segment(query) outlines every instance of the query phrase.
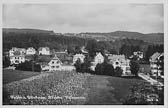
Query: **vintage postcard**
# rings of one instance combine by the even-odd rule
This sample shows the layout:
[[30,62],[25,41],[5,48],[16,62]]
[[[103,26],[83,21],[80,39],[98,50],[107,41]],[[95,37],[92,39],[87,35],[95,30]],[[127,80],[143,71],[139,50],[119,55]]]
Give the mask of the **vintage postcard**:
[[166,58],[167,28],[167,4],[166,0],[150,2],[137,2],[131,1],[125,2],[99,1],[90,1],[80,2],[75,0],[65,1],[50,1],[48,2],[43,0],[34,2],[25,1],[7,2],[3,1],[1,5],[2,13],[1,19],[2,23],[1,32],[2,30],[2,47],[1,51],[2,59],[2,71],[1,75],[2,79],[2,106],[5,107],[14,105],[52,105],[53,107],[61,105],[67,105],[64,107],[68,107],[72,105],[83,105],[81,106],[95,105],[98,107],[101,105],[106,105],[112,107],[167,107],[167,81]]

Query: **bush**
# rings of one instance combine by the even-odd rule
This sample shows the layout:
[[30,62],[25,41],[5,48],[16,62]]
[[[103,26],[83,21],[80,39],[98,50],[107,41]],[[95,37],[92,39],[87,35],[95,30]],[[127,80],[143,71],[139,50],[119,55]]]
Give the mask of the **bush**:
[[105,64],[104,70],[104,74],[107,75],[114,76],[115,74],[113,66],[110,64]]
[[41,66],[38,64],[36,64],[31,61],[25,61],[25,62],[20,64],[16,66],[16,70],[30,71],[41,72]]
[[11,64],[10,63],[9,57],[5,57],[7,56],[3,57],[3,68],[7,67]]
[[115,76],[121,76],[123,71],[120,67],[116,67],[114,71]]
[[145,83],[141,83],[133,85],[131,89],[130,90],[130,94],[126,97],[124,102],[123,103],[123,104],[128,105],[136,105],[134,104],[139,105],[137,104],[141,105],[139,104],[144,105],[154,105],[158,104],[163,105],[164,103],[164,89],[158,90],[155,86],[148,84],[150,83],[143,82]]

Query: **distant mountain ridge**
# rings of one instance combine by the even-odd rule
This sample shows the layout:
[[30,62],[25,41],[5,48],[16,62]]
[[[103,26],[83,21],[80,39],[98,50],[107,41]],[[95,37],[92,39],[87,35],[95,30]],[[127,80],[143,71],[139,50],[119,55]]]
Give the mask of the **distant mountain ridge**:
[[3,32],[10,33],[8,32],[12,33],[10,32],[21,33],[41,33],[54,34],[54,33],[55,32],[46,30],[34,29],[24,29],[10,28],[3,28]]
[[137,32],[121,31],[119,31],[104,33],[95,32],[97,33],[90,32],[82,33],[54,33],[54,31],[43,30],[35,29],[24,29],[8,28],[3,28],[3,32],[9,33],[7,32],[23,33],[43,33],[55,35],[61,35],[59,34],[66,36],[72,37],[89,38],[94,39],[98,41],[114,41],[127,38],[129,39],[133,39],[144,40],[142,41],[156,44],[163,44],[164,42],[164,34],[162,33],[153,33],[145,34]]

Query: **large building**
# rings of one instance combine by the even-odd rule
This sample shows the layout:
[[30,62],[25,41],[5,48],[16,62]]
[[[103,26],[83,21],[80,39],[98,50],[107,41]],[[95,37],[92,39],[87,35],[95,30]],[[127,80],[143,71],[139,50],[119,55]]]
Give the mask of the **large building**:
[[39,55],[50,55],[50,48],[48,47],[40,47],[38,50]]
[[152,76],[162,76],[163,74],[163,72],[164,68],[163,70],[164,60],[164,54],[163,53],[159,53],[157,52],[155,53],[151,56],[149,60],[150,62],[150,68]]
[[77,60],[80,60],[81,63],[85,63],[84,62],[85,55],[81,54],[75,54],[73,57],[73,64],[75,64]]
[[10,64],[12,65],[19,64],[25,62],[25,58],[26,50],[27,49],[21,48],[12,47],[11,51],[10,49],[9,52]]
[[10,55],[10,61],[11,65],[19,64],[25,62],[25,55],[22,55],[21,52],[17,51],[15,51],[11,57]]
[[32,55],[36,54],[36,50],[32,47],[28,47],[30,48],[27,48],[26,53],[28,55]]
[[20,52],[20,55],[25,55],[26,53],[26,49],[24,48],[19,48],[13,47],[11,48],[13,49],[9,50],[9,56],[14,56],[14,54],[16,51]]
[[130,60],[125,58],[125,56],[123,55],[110,55],[109,54],[108,59],[109,64],[112,64],[114,68],[114,69],[118,67],[119,67],[123,70],[123,74],[126,75],[127,74],[131,74],[130,67]]

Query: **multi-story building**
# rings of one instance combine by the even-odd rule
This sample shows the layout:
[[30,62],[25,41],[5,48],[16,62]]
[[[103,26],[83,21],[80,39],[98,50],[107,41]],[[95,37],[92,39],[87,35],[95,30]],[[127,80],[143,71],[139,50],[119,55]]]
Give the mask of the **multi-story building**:
[[50,55],[50,48],[48,47],[41,47],[38,49],[39,55]]
[[27,48],[26,53],[28,55],[32,55],[36,54],[36,50],[32,47],[28,47],[30,48]]
[[150,62],[150,68],[152,76],[162,76],[163,74],[163,72],[164,68],[163,70],[164,58],[164,54],[163,53],[159,53],[157,52],[155,53],[151,56],[149,60]]

